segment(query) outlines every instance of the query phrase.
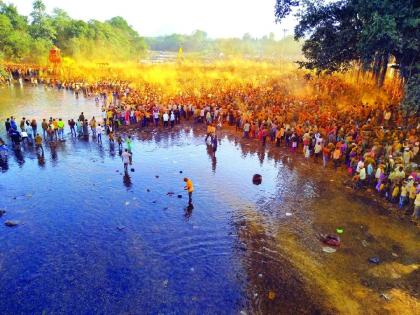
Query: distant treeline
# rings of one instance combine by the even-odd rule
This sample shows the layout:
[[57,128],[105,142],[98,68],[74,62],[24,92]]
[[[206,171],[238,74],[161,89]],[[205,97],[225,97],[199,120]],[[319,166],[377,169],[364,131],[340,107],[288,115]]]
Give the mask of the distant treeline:
[[276,40],[273,33],[261,38],[252,38],[248,33],[244,34],[242,38],[234,38],[210,39],[205,31],[197,30],[190,35],[174,34],[165,36],[153,37],[146,37],[145,40],[150,50],[167,51],[178,51],[181,46],[185,52],[220,53],[233,56],[258,56],[270,58],[271,57],[277,58],[286,57],[295,57],[301,54],[301,43],[294,40],[292,36],[288,36],[282,40]]
[[139,60],[147,49],[177,52],[181,46],[185,52],[221,54],[228,56],[243,56],[275,58],[282,57],[293,57],[300,54],[301,44],[288,37],[280,41],[275,40],[273,34],[257,39],[253,38],[247,33],[242,38],[210,39],[204,31],[196,31],[189,35],[175,34],[164,36],[143,38],[121,17],[115,17],[103,22],[95,20],[85,21],[71,18],[64,10],[56,8],[49,15],[42,0],[33,1],[33,9],[29,16],[21,15],[13,4],[8,4],[0,0],[0,60],[7,60],[16,62],[46,64],[49,50],[54,45],[61,49],[63,56],[70,57],[77,60],[85,59],[91,61],[118,61]]
[[19,14],[15,6],[0,0],[0,59],[22,62],[46,63],[49,50],[54,45],[61,49],[63,55],[75,58],[82,58],[99,60],[103,59],[112,60],[125,60],[135,59],[147,48],[144,39],[121,17],[115,17],[104,22],[95,20],[85,21],[73,19],[64,11],[60,9],[54,9],[51,15],[46,13],[46,7],[41,0],[33,1],[33,10],[28,17]]

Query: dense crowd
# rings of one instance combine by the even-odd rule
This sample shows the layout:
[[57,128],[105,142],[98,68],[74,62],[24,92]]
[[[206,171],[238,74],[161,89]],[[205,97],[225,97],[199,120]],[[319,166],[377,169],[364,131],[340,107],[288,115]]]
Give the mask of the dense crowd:
[[[345,168],[351,178],[355,189],[376,189],[378,193],[391,202],[395,203],[418,219],[420,215],[420,173],[418,172],[420,123],[418,117],[404,117],[396,103],[385,104],[377,102],[370,104],[359,102],[351,106],[338,107],[333,98],[344,93],[351,93],[351,88],[343,83],[334,79],[317,82],[317,90],[330,98],[315,97],[309,98],[292,96],[283,90],[280,82],[273,82],[268,86],[238,86],[234,88],[215,86],[202,92],[199,96],[186,92],[164,100],[155,86],[145,84],[141,88],[133,89],[126,81],[104,81],[88,84],[82,81],[76,82],[44,81],[45,84],[61,89],[69,89],[77,96],[93,97],[98,105],[102,107],[102,117],[88,119],[82,114],[76,119],[65,122],[59,118],[42,119],[41,126],[43,138],[50,141],[63,139],[65,125],[69,125],[71,137],[93,135],[98,141],[102,141],[102,133],[106,134],[110,141],[114,142],[114,133],[128,125],[132,125],[136,128],[161,127],[170,129],[184,121],[207,125],[207,138],[214,140],[219,130],[230,126],[242,134],[244,138],[260,141],[262,146],[269,145],[288,148],[293,154],[301,154],[307,159],[313,159],[313,163],[322,163],[323,167]],[[6,122],[6,127],[12,139],[19,140],[17,133],[24,132],[30,142],[38,136],[38,121],[22,118],[18,126],[14,118],[9,118]]]

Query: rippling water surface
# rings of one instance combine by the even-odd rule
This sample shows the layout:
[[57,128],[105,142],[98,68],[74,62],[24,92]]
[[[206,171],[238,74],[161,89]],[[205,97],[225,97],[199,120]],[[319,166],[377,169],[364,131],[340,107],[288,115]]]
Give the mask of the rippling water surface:
[[[134,134],[133,157],[133,171],[124,176],[122,162],[117,152],[105,141],[101,147],[93,141],[75,140],[67,137],[67,141],[47,148],[43,159],[30,147],[24,147],[21,154],[12,152],[0,176],[0,207],[7,211],[0,221],[0,310],[2,314],[213,314],[262,313],[266,314],[317,313],[336,313],[336,304],[326,309],[324,301],[329,292],[313,291],[315,280],[303,270],[313,271],[306,259],[317,264],[316,271],[325,266],[343,264],[347,267],[339,281],[351,283],[351,261],[365,236],[365,231],[373,219],[378,221],[379,231],[370,233],[381,235],[389,223],[378,216],[374,206],[368,206],[321,175],[319,166],[309,165],[284,153],[266,151],[249,143],[239,143],[234,136],[223,136],[215,159],[208,152],[200,130],[184,127],[172,132],[140,132]],[[18,89],[0,89],[0,119],[10,116],[76,118],[83,110],[88,117],[101,114],[93,102],[82,98],[77,101],[70,92],[44,91],[43,87]],[[349,233],[342,236],[349,244],[335,256],[323,256],[316,233],[333,231],[339,222]],[[404,243],[396,237],[390,241],[400,246],[407,262],[418,263],[413,249],[404,247],[418,242],[418,233],[402,223],[395,223],[390,231],[408,231]],[[183,190],[185,175],[194,181],[193,209],[187,206],[187,197]],[[254,173],[261,173],[264,181],[258,186],[253,185],[251,179]],[[3,225],[4,220],[17,220],[21,223],[14,229]],[[385,246],[378,237],[378,248]],[[369,253],[360,253],[367,260]]]

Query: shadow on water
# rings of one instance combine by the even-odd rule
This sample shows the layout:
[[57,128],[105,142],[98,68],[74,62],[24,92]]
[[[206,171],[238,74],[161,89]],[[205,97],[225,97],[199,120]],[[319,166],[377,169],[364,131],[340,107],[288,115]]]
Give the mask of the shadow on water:
[[128,172],[126,172],[128,171],[124,172],[123,179],[124,186],[128,189],[132,187],[132,183],[131,178]]
[[187,221],[191,218],[193,211],[194,207],[193,204],[190,203],[184,210],[184,216]]

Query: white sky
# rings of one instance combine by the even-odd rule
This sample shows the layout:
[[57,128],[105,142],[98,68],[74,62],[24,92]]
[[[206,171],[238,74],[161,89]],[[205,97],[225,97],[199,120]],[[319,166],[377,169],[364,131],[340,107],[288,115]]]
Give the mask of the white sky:
[[[190,34],[197,29],[206,31],[210,37],[239,37],[248,32],[254,37],[260,37],[273,32],[278,40],[283,37],[283,29],[288,29],[287,34],[291,36],[296,21],[291,17],[287,18],[282,24],[274,24],[274,8],[275,0],[43,0],[49,13],[56,7],[63,9],[73,18],[85,20],[96,19],[102,21],[115,16],[122,16],[138,31],[141,36],[152,36],[176,33]],[[21,14],[28,15],[32,8],[32,0],[5,0],[5,2],[15,4]]]

